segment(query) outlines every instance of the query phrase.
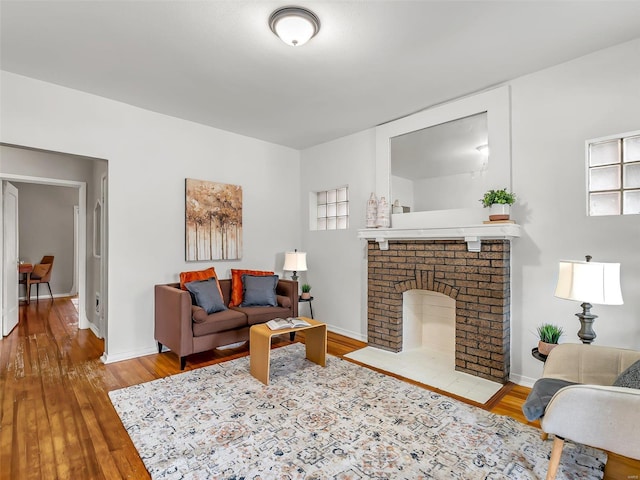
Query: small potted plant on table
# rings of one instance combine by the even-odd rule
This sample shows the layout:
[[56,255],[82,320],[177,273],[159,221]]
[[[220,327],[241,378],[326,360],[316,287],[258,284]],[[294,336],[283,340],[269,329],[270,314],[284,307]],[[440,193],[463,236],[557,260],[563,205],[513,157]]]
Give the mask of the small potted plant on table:
[[510,206],[516,201],[516,194],[508,192],[506,188],[498,190],[490,190],[485,193],[483,198],[480,200],[485,208],[489,207],[490,209],[489,221],[500,221],[509,220],[510,212]]
[[310,293],[311,287],[310,285],[305,283],[301,286],[301,290],[302,294],[301,293],[301,298],[307,300],[305,299],[310,299]]
[[559,339],[564,333],[562,328],[556,325],[546,323],[537,327],[538,337],[539,335],[538,352],[542,355],[549,356],[550,351],[557,346]]

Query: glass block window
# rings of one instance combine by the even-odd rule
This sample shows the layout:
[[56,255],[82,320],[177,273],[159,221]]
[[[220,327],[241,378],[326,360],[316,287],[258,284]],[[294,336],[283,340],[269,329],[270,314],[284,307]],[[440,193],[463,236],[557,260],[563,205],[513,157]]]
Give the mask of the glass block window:
[[[348,187],[346,186],[330,190],[317,192],[315,194],[315,218],[311,221],[312,229],[317,230],[330,230],[347,229],[349,224],[349,204]],[[315,222],[315,228],[312,227]]]
[[640,214],[640,132],[635,132],[631,134],[592,141],[587,143],[588,179],[588,211],[590,216]]

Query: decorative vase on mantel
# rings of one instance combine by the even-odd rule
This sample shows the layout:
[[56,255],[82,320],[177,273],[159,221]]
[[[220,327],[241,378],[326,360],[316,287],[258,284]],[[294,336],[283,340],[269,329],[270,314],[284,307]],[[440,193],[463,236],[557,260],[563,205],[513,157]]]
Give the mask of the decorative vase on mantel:
[[495,203],[490,206],[490,212],[489,219],[490,221],[509,220],[510,216],[510,209],[511,205],[507,204],[501,204]]
[[378,202],[375,193],[372,192],[370,197],[367,203],[366,224],[366,228],[377,228],[377,218]]
[[377,219],[376,223],[377,227],[384,228],[389,228],[390,224],[389,205],[385,198],[386,197],[382,197],[378,203],[377,214]]

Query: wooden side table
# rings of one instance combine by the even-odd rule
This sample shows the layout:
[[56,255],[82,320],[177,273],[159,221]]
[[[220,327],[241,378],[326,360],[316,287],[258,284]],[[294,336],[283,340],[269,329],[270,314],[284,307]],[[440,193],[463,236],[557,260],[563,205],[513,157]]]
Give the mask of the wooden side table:
[[301,317],[312,325],[306,327],[292,328],[288,329],[272,330],[265,324],[253,325],[250,330],[250,374],[266,385],[269,385],[271,340],[273,336],[305,330],[305,336],[306,358],[315,363],[324,367],[326,363],[327,337],[327,328],[326,324],[307,318]]

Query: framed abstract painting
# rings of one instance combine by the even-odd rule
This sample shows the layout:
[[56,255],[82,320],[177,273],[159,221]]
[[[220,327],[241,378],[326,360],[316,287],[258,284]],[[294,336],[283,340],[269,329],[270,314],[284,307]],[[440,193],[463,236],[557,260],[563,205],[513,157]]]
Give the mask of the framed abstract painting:
[[235,260],[242,258],[242,186],[186,178],[185,187],[185,261],[228,260]]

